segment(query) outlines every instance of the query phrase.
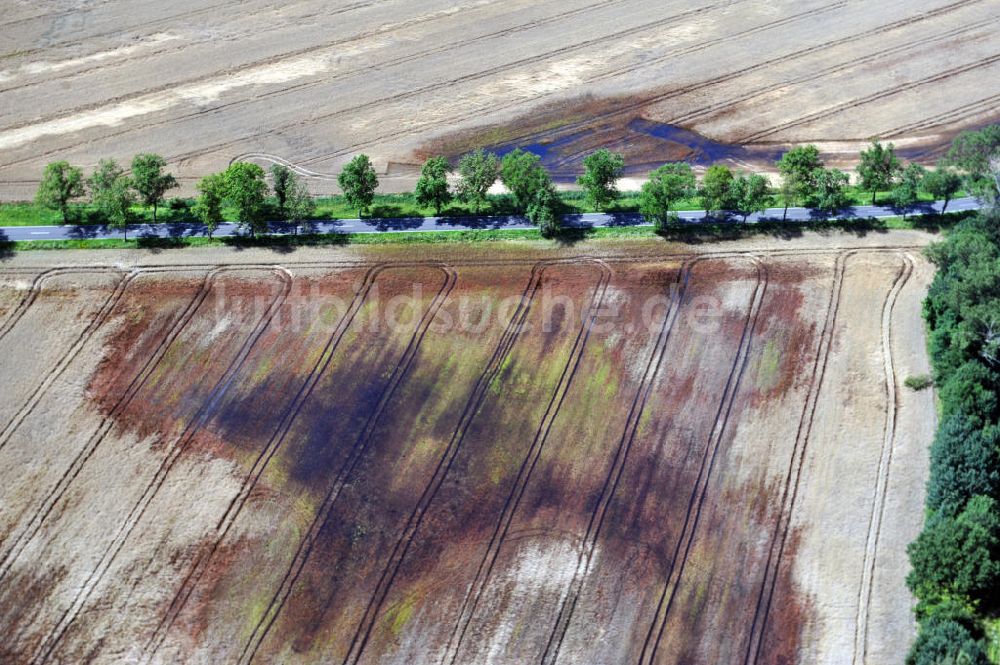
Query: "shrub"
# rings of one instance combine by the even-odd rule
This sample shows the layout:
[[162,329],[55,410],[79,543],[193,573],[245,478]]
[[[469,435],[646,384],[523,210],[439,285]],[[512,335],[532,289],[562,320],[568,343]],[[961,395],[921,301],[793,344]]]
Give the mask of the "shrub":
[[924,374],[920,375],[910,376],[904,380],[904,385],[908,388],[915,391],[921,391],[933,385],[933,379],[929,375]]

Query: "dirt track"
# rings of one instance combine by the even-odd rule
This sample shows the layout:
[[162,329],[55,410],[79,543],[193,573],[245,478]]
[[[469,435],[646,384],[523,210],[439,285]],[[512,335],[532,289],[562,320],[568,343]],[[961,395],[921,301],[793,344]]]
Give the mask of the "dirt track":
[[[894,663],[913,632],[903,550],[917,531],[934,413],[931,393],[904,390],[904,377],[927,370],[918,308],[931,274],[919,251],[928,236],[904,232],[856,237],[840,234],[689,248],[644,242],[598,242],[542,252],[540,243],[429,249],[415,262],[410,248],[307,250],[280,257],[266,251],[185,250],[167,255],[99,252],[21,254],[0,267],[0,360],[9,379],[0,444],[0,614],[5,662],[390,662]],[[46,353],[27,354],[42,330]]]
[[[169,3],[138,1],[15,3],[4,12],[0,53],[0,199],[29,199],[44,163],[61,157],[88,167],[107,156],[124,160],[147,149],[165,154],[190,194],[196,178],[251,153],[286,159],[315,174],[334,174],[354,152],[371,153],[388,189],[410,188],[418,159],[433,150],[456,154],[473,146],[533,145],[560,176],[571,177],[583,153],[601,145],[624,150],[636,174],[672,158],[768,163],[777,147],[788,142],[817,141],[833,156],[852,154],[871,135],[894,138],[913,157],[930,157],[956,130],[995,119],[1000,68],[996,38],[1000,7],[987,0],[893,0],[876,4],[851,0],[709,0],[658,3],[624,0],[410,2],[390,0],[263,2]],[[315,177],[309,184],[316,193],[332,191],[331,178]]]

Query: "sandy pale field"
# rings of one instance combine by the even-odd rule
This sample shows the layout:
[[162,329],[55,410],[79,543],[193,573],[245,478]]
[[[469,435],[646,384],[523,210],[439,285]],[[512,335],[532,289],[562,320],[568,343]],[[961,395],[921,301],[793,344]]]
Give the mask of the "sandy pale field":
[[905,377],[928,372],[920,309],[932,272],[920,251],[931,237],[914,231],[863,235],[836,234],[688,246],[646,241],[592,241],[554,250],[537,241],[463,247],[353,247],[291,251],[207,249],[148,252],[25,252],[0,264],[0,561],[0,660],[10,663],[96,662],[205,663],[750,663],[887,665],[899,662],[914,633],[904,547],[919,531],[929,444],[935,424],[933,393],[903,388]]
[[7,0],[0,18],[0,199],[30,199],[44,163],[62,158],[89,168],[104,156],[126,161],[139,151],[164,154],[189,195],[197,178],[240,159],[291,161],[306,175],[315,194],[335,191],[333,177],[348,158],[361,151],[372,155],[386,190],[409,190],[421,159],[438,151],[453,157],[479,145],[502,151],[521,145],[535,150],[559,178],[572,179],[584,154],[600,146],[622,151],[636,176],[668,160],[687,159],[702,164],[725,159],[738,166],[767,166],[787,143],[817,141],[833,163],[849,166],[859,147],[872,135],[895,140],[907,157],[931,161],[957,130],[996,120],[1000,80],[997,29],[1000,5],[989,0],[711,0],[652,2],[641,0],[425,0],[294,0],[286,3],[131,0]]

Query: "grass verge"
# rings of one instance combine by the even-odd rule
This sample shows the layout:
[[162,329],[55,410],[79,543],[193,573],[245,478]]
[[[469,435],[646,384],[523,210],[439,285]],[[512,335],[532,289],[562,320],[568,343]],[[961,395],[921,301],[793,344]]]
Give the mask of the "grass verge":
[[[280,251],[292,251],[298,247],[403,244],[450,244],[513,241],[544,240],[537,229],[494,229],[490,230],[464,230],[338,234],[271,235],[257,238],[192,236],[173,238],[141,237],[129,239],[79,239],[0,242],[0,252],[8,254],[17,251],[79,249],[165,249],[210,246],[227,246],[236,248],[267,247]],[[961,212],[919,217],[821,221],[811,222],[773,222],[746,224],[736,222],[681,224],[657,232],[650,226],[619,226],[588,228],[567,228],[551,240],[552,244],[564,245],[586,240],[644,238],[660,237],[668,241],[692,243],[733,240],[764,236],[788,239],[800,236],[807,232],[848,232],[861,235],[899,229],[914,229],[939,232],[976,213]]]

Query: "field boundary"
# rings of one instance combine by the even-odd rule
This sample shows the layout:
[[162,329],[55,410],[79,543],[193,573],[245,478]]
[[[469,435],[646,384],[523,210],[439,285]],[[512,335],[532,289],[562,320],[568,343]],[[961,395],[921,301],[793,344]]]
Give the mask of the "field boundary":
[[872,589],[876,572],[877,550],[884,516],[889,477],[895,443],[895,430],[898,411],[899,382],[896,376],[892,353],[892,315],[899,294],[911,278],[914,268],[913,258],[903,253],[901,269],[884,300],[880,329],[886,400],[885,420],[872,508],[866,540],[864,565],[858,593],[858,606],[855,624],[854,647],[852,665],[864,664],[867,656],[868,640],[868,627],[872,598]]

